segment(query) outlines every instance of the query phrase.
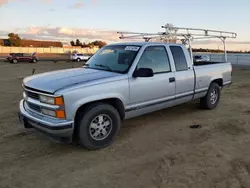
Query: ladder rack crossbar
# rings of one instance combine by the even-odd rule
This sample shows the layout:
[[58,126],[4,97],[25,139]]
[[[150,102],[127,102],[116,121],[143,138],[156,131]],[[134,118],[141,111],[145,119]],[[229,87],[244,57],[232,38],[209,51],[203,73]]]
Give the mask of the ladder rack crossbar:
[[237,34],[233,32],[206,29],[194,28],[176,27],[169,25],[171,24],[165,24],[167,25],[161,27],[165,29],[165,32],[152,33],[132,32],[116,32],[121,36],[118,38],[123,39],[144,39],[148,43],[151,39],[158,38],[161,40],[167,39],[174,40],[181,40],[184,45],[188,44],[189,46],[190,55],[193,62],[192,43],[192,41],[198,39],[202,39],[215,38],[219,39],[223,42],[224,48],[225,58],[225,62],[227,62],[226,40],[228,38],[236,38]]
[[191,30],[196,31],[211,32],[219,33],[230,34],[237,36],[237,34],[233,32],[224,31],[218,30],[202,29],[198,28],[190,28],[180,27],[176,27],[162,26],[162,28],[174,30],[182,30],[193,31]]
[[[237,36],[237,34],[233,32],[222,31],[216,30],[211,30],[205,29],[193,28],[175,27],[163,26],[161,27],[166,29],[166,31],[164,32],[152,33],[132,32],[116,32],[122,36],[118,37],[121,39],[132,38],[142,37],[142,39],[147,38],[152,38],[156,36],[161,37],[180,37],[198,39],[198,38],[195,37],[199,37],[199,39],[210,37],[211,38],[224,38],[222,39],[231,38],[236,38]],[[181,31],[183,32],[178,32]]]

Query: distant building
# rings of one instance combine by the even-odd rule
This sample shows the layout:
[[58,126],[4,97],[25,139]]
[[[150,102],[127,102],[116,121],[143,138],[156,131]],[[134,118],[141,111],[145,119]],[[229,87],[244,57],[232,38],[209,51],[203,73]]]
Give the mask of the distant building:
[[[44,41],[32,40],[22,39],[21,43],[21,47],[44,47],[42,48],[51,47],[63,47],[63,46],[62,42],[56,41]],[[0,39],[0,44],[3,43],[5,47],[6,46],[10,46],[10,41],[7,39]]]
[[45,41],[29,40],[22,40],[21,45],[23,47],[61,47],[64,45],[61,42],[57,41]]
[[8,39],[0,39],[0,44],[3,44],[3,46],[10,46],[10,43]]

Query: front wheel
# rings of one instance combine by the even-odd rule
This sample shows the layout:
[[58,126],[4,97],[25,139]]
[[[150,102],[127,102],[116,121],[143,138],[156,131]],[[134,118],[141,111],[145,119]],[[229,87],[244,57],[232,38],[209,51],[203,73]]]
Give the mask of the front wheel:
[[209,110],[216,108],[219,102],[220,98],[220,90],[221,90],[219,85],[217,83],[213,82],[212,82],[207,93],[205,97],[201,98],[200,103],[202,108],[207,109],[211,109]]
[[17,59],[13,59],[12,62],[12,63],[17,64],[18,62],[18,60]]
[[78,113],[77,132],[78,140],[80,144],[81,145],[88,149],[101,149],[106,147],[110,145],[115,139],[115,138],[119,132],[121,123],[121,120],[119,114],[116,109],[112,106],[108,104],[98,103],[90,105],[86,108],[85,109],[83,113]]

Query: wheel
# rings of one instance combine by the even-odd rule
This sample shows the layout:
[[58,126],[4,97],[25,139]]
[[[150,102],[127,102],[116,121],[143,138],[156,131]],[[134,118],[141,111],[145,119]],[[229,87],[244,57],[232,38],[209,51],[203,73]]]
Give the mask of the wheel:
[[13,59],[12,61],[15,65],[16,63],[17,65],[18,61],[17,59]]
[[207,109],[211,109],[209,110],[216,108],[219,102],[220,98],[220,92],[221,88],[220,87],[217,83],[213,82],[212,82],[207,93],[205,97],[201,98],[200,103],[202,108]]
[[35,63],[38,61],[35,59],[33,59],[32,62]]
[[79,58],[77,58],[77,62],[80,62],[82,60]]
[[119,114],[116,109],[112,106],[108,104],[100,103],[95,103],[85,108],[84,112],[79,114],[78,116],[76,126],[77,124],[77,131],[78,143],[83,146],[87,149],[93,150],[100,149],[104,148],[108,146],[112,143],[119,132],[121,123],[121,120]]

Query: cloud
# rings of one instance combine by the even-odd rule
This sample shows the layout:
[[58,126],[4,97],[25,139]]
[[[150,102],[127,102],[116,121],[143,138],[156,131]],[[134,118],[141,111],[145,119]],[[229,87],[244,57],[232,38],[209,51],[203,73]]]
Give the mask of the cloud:
[[42,2],[47,3],[52,3],[52,0],[41,0]]
[[91,5],[96,5],[97,4],[97,0],[92,0],[91,3]]
[[[77,38],[81,40],[86,42],[94,40],[102,40],[107,42],[111,42],[120,41],[119,36],[116,31],[105,30],[99,29],[75,28],[57,27],[41,27],[31,26],[33,27],[21,28],[17,28],[9,32],[13,32],[19,34],[21,38],[31,39],[44,40],[49,40],[68,41],[77,39]],[[0,30],[0,34],[4,37],[6,37],[8,32],[7,31]]]
[[15,0],[0,0],[0,7],[4,5],[4,4],[8,4],[10,2]]
[[50,8],[49,11],[51,12],[55,12],[57,10],[53,8]]
[[[11,2],[24,2],[28,0],[0,0],[0,7]],[[41,2],[46,3],[50,3],[53,1],[51,0],[39,0]]]
[[78,2],[76,3],[72,6],[68,7],[74,9],[79,9],[83,7],[84,7],[84,3],[82,2]]
[[88,3],[86,3],[86,4],[81,1],[76,3],[72,6],[68,7],[71,9],[80,9],[86,6],[95,6],[97,4],[97,0],[92,0]]

